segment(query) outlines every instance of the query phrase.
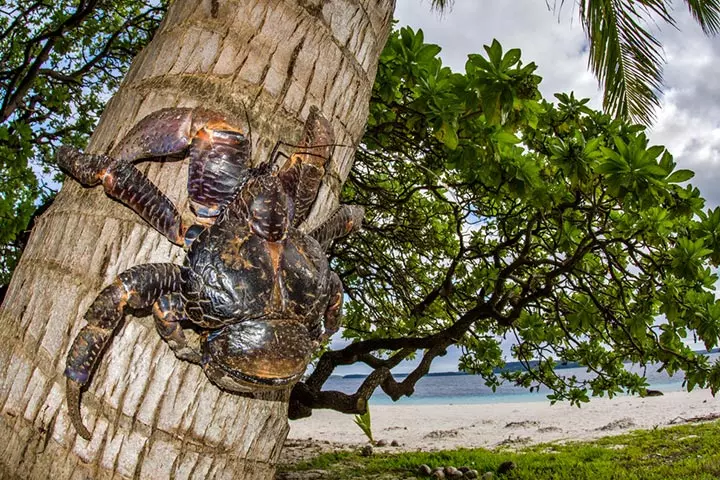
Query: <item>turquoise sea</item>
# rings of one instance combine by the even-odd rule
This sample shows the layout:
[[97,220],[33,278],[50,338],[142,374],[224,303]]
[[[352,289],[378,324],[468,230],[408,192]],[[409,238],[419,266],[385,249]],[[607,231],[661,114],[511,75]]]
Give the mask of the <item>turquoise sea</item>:
[[[543,387],[530,393],[528,389],[517,387],[506,382],[494,391],[484,385],[484,380],[478,375],[448,374],[432,374],[421,379],[416,385],[414,394],[410,397],[403,397],[394,403],[379,387],[371,398],[371,404],[381,405],[394,404],[406,405],[419,404],[472,404],[547,401],[548,389]],[[668,392],[683,390],[683,376],[681,372],[671,377],[665,371],[658,372],[656,367],[648,366],[644,372],[650,386],[647,388]],[[326,383],[323,389],[353,393],[363,381],[363,377],[353,375],[344,377],[333,376]],[[576,367],[557,369],[559,375],[569,377],[574,375],[581,379],[591,378],[585,368]],[[642,373],[642,368],[632,365],[626,365],[629,370]],[[717,359],[720,355],[712,354],[711,361]],[[400,374],[398,381],[403,380]]]

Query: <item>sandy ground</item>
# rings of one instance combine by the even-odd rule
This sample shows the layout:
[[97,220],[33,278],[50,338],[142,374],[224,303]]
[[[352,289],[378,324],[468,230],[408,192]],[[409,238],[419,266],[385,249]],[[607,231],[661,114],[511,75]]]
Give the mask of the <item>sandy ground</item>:
[[[656,397],[635,397],[595,398],[580,408],[564,403],[550,405],[548,401],[465,405],[371,405],[372,427],[375,440],[396,441],[400,446],[376,447],[376,451],[423,451],[470,447],[494,448],[505,445],[523,445],[555,441],[581,440],[622,433],[632,430],[666,426],[720,415],[720,395],[715,399],[708,390],[698,390],[691,392],[672,392]],[[367,439],[353,421],[353,416],[327,410],[316,410],[311,417],[291,422],[291,428],[280,463],[290,463],[328,451],[343,449],[356,449],[367,443]]]

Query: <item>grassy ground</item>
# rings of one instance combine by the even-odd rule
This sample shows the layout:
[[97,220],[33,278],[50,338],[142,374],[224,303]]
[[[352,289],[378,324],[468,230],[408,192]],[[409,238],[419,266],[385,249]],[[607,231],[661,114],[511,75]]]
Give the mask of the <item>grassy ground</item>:
[[[377,454],[370,457],[363,457],[355,453],[326,454],[305,462],[290,466],[281,466],[280,472],[322,470],[321,478],[342,480],[357,479],[398,479],[427,478],[418,473],[419,465],[426,464],[432,467],[445,466],[468,466],[480,472],[495,472],[495,479],[565,479],[570,480],[631,479],[720,479],[720,421],[710,423],[685,425],[645,431],[639,430],[629,434],[604,438],[589,442],[562,444],[542,444],[515,451],[507,450],[463,449],[430,453]],[[498,467],[506,461],[513,461],[517,467],[506,474],[497,475]]]

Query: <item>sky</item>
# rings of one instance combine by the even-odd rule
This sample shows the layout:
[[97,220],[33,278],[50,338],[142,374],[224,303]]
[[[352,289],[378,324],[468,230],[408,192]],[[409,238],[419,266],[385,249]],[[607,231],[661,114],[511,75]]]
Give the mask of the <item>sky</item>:
[[[484,53],[483,46],[497,39],[506,51],[512,48],[521,48],[523,63],[535,62],[538,67],[536,73],[543,78],[540,89],[546,99],[552,99],[556,92],[574,92],[577,98],[591,98],[590,107],[600,109],[602,94],[597,81],[588,70],[588,51],[587,42],[573,2],[568,0],[559,15],[547,8],[554,0],[478,0],[455,0],[453,7],[442,14],[432,10],[428,0],[398,0],[395,15],[398,27],[407,26],[423,30],[426,43],[434,43],[443,48],[440,54],[444,65],[463,73],[468,53]],[[673,12],[677,27],[662,23],[651,31],[662,42],[667,63],[664,68],[664,87],[661,99],[661,108],[656,111],[656,121],[648,132],[651,144],[663,145],[672,153],[679,168],[687,168],[697,172],[691,183],[700,189],[710,208],[720,205],[720,80],[720,38],[707,38],[687,11],[684,2],[676,2]],[[431,369],[435,372],[457,370],[458,351],[452,348],[447,355],[436,359]],[[336,370],[335,374],[368,373],[370,369],[358,364]],[[333,348],[340,348],[344,343],[337,334],[333,340]],[[399,366],[398,371],[409,371],[413,364]],[[512,341],[504,341],[503,350],[507,352]]]

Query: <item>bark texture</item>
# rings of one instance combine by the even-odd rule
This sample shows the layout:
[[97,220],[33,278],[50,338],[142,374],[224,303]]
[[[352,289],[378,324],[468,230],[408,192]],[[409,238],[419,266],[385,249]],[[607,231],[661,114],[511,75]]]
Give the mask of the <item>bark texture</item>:
[[[82,417],[94,436],[89,443],[78,436],[67,418],[63,370],[69,345],[84,323],[82,316],[98,292],[122,271],[144,262],[181,262],[184,254],[125,207],[105,197],[102,188],[86,189],[69,180],[51,209],[39,220],[14,276],[0,314],[0,478],[207,478],[270,479],[287,431],[287,391],[247,398],[222,392],[207,380],[199,367],[177,360],[157,334],[151,320],[128,317],[112,342],[83,397]],[[316,105],[332,123],[339,144],[353,145],[361,138],[377,61],[388,34],[395,1],[351,0],[250,1],[244,0],[175,0],[154,40],[134,62],[119,92],[109,103],[88,149],[95,153],[107,153],[138,120],[159,108],[201,106],[225,112],[246,128],[250,118],[255,163],[267,158],[277,140],[296,142],[311,105]],[[353,148],[336,146],[331,177],[322,188],[307,228],[317,225],[337,204],[337,194],[352,164]],[[141,163],[141,168],[187,215],[186,162]]]

